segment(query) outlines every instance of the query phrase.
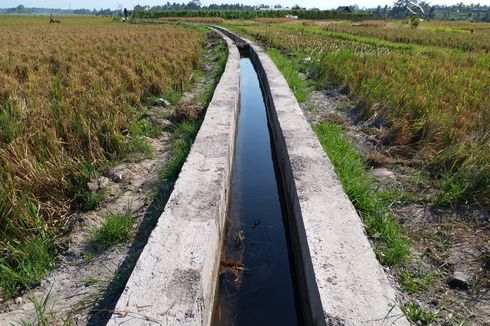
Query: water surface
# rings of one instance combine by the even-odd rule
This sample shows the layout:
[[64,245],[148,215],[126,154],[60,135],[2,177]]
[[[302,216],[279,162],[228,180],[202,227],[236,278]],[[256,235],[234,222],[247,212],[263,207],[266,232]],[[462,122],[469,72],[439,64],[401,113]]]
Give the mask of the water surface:
[[228,225],[223,255],[221,272],[218,282],[217,304],[214,313],[214,325],[279,325],[283,326],[300,324],[295,292],[294,275],[290,259],[284,221],[286,214],[278,168],[275,163],[274,150],[271,140],[264,101],[258,77],[249,58],[241,58],[240,99],[241,103],[235,149]]

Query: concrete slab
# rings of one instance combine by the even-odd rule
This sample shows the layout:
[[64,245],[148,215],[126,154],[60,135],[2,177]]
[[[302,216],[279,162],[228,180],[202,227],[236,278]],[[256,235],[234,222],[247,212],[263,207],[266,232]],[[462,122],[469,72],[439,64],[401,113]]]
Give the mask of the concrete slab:
[[285,79],[265,52],[251,41],[239,37],[223,29],[219,29],[238,43],[250,45],[251,56],[264,88],[270,121],[277,150],[290,213],[289,225],[293,240],[293,254],[300,283],[302,308],[306,316],[306,323],[312,325],[408,325],[408,322],[395,304],[396,293],[376,258],[365,233],[363,224],[355,209],[345,193],[335,173],[332,165],[311,128]]
[[237,48],[230,39],[225,37],[229,52],[227,65],[208,108],[205,118],[163,213],[154,229],[118,302],[114,314],[107,325],[210,325],[213,308],[222,243],[222,238],[228,201],[228,196],[239,102],[239,88],[240,56]]

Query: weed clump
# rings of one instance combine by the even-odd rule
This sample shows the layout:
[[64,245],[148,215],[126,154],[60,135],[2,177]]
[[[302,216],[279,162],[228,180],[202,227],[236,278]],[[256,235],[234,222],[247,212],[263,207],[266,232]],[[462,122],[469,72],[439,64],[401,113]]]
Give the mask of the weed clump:
[[120,243],[124,242],[128,240],[131,233],[132,227],[132,215],[131,210],[129,207],[126,212],[121,214],[109,213],[108,215],[100,227],[96,228],[92,231],[92,238],[94,242],[103,250],[108,249]]
[[185,100],[178,103],[175,107],[173,114],[174,119],[178,122],[187,121],[197,121],[200,117],[200,113],[202,109],[200,105],[196,102],[191,100]]

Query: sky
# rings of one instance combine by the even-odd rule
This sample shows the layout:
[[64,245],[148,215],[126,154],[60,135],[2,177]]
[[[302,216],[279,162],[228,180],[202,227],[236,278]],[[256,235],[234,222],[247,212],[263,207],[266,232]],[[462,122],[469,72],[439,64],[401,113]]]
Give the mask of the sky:
[[[145,5],[160,5],[168,2],[188,2],[191,0],[107,0],[103,1],[97,0],[0,0],[0,8],[4,8],[15,7],[21,4],[27,7],[62,8],[65,9],[87,8],[91,9],[110,8],[115,9],[121,7],[133,8],[136,4]],[[292,6],[296,4],[309,8],[314,7],[322,9],[328,9],[335,8],[342,5],[353,5],[357,4],[360,7],[375,7],[379,5],[383,6],[393,4],[394,0],[302,0],[201,0],[202,5],[208,5],[212,3],[240,3],[250,5],[265,3],[270,5],[278,3],[284,6]],[[461,2],[461,0],[434,0],[428,1],[432,4],[442,4],[451,5]],[[463,0],[464,3],[479,3],[482,5],[490,5],[490,0],[473,0],[467,1]]]

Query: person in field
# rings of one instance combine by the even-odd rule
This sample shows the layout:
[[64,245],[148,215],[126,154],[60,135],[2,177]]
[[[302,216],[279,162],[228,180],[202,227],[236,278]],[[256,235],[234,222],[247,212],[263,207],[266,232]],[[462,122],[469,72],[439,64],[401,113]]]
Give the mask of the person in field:
[[59,25],[60,21],[61,20],[56,20],[55,21],[54,16],[51,12],[50,16],[50,20],[49,24],[56,23],[58,23]]
[[124,15],[125,19],[123,20],[127,21],[128,17],[128,12],[127,8],[124,8]]

